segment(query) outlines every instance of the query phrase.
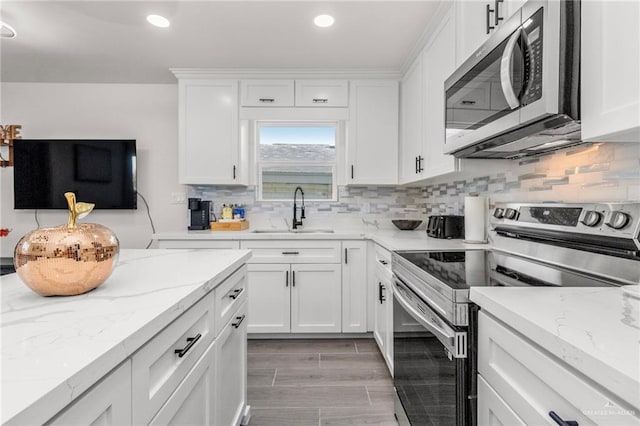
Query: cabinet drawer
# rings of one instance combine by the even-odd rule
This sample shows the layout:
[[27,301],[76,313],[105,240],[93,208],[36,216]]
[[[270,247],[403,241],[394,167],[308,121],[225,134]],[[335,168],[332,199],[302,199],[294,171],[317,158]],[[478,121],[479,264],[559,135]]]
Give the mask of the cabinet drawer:
[[[214,339],[215,322],[214,315],[214,291],[210,293],[198,302],[153,338],[132,356],[133,424],[147,424],[174,391]],[[183,349],[183,357],[174,351]],[[189,342],[186,340],[199,336],[197,340]]]
[[60,413],[52,420],[46,423],[49,426],[90,425],[117,425],[122,426],[131,424],[131,362],[127,360],[100,380],[97,384],[77,399]]
[[479,313],[478,348],[478,370],[480,374],[496,392],[525,424],[554,424],[548,413],[554,410],[563,420],[575,420],[581,425],[605,424],[626,425],[640,425],[640,419],[634,416],[640,414],[631,407],[623,407],[613,400],[607,391],[571,370],[569,366],[554,356],[546,353],[540,348],[484,312]]
[[329,107],[344,107],[348,106],[348,80],[295,80],[295,102],[296,106]]
[[261,106],[259,107],[277,106],[281,107],[294,105],[294,80],[243,80],[241,83],[241,106]]
[[497,393],[487,383],[480,375],[477,381],[478,403],[477,407],[478,425],[496,425],[498,424],[514,426],[527,426],[513,411]]
[[234,311],[246,300],[248,287],[247,282],[247,266],[245,265],[234,273],[215,289],[215,322],[216,326],[215,335],[218,335],[220,331],[230,319]]
[[158,248],[163,249],[194,249],[198,248],[207,249],[239,249],[239,240],[194,240],[158,240]]
[[256,240],[252,241],[242,241],[240,246],[244,249],[252,249],[252,256],[248,263],[341,263],[341,243],[338,241],[324,241],[320,240],[308,241],[285,240],[281,241],[273,241]]

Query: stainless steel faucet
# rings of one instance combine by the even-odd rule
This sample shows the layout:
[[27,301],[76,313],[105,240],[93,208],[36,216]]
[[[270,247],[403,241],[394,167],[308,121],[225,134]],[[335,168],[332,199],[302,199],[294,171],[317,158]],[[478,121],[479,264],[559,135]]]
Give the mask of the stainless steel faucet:
[[[301,187],[297,186],[294,192],[293,209],[293,215],[292,228],[295,229],[299,226],[303,225],[302,219],[306,219],[305,218],[304,193]],[[301,214],[299,222],[297,216],[297,204],[296,202],[297,192],[300,191],[301,195],[302,204],[300,208]]]

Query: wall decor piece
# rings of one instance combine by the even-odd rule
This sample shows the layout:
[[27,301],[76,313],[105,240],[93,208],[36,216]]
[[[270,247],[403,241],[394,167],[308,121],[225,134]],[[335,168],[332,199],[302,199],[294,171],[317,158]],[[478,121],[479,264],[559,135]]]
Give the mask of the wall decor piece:
[[86,293],[102,284],[111,274],[116,263],[119,250],[119,242],[115,234],[108,228],[102,225],[93,223],[76,223],[77,219],[83,218],[91,212],[94,206],[92,203],[76,202],[75,193],[67,192],[65,196],[69,209],[69,219],[67,224],[54,227],[37,229],[27,234],[17,243],[14,253],[14,265],[16,272],[23,282],[36,293],[43,296],[68,296]]

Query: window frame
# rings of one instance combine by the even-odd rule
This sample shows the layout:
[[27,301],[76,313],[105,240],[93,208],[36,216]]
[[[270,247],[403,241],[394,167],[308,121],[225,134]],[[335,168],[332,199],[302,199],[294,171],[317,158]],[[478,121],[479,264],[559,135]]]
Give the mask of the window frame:
[[[311,121],[303,120],[289,121],[267,120],[256,120],[255,125],[255,153],[257,176],[257,190],[256,201],[261,202],[291,202],[294,193],[291,194],[291,198],[274,199],[263,199],[263,168],[273,166],[279,167],[286,166],[297,167],[314,166],[331,167],[332,179],[332,198],[311,198],[305,195],[305,202],[309,201],[318,202],[336,202],[338,199],[338,175],[338,153],[340,124],[339,120],[333,120]],[[308,161],[286,160],[260,160],[260,129],[264,127],[328,127],[334,129],[334,141],[335,157],[333,161]]]

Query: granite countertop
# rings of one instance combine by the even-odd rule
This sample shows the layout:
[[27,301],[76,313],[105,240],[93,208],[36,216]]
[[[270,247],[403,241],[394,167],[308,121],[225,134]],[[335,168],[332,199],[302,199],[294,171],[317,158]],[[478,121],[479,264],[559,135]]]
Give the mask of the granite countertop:
[[405,231],[395,230],[367,230],[353,231],[336,229],[334,233],[256,233],[251,230],[239,231],[180,231],[154,234],[153,239],[158,240],[290,240],[294,239],[307,240],[342,240],[357,239],[362,240],[369,239],[389,250],[445,250],[478,249],[487,248],[488,244],[465,244],[462,239],[438,239],[427,236],[424,230]]
[[122,250],[112,275],[98,288],[83,295],[68,297],[41,297],[33,292],[14,274],[0,277],[1,306],[0,329],[2,333],[1,384],[2,389],[1,412],[1,424],[43,424],[107,373],[136,351],[147,341],[220,283],[250,258],[249,250]]
[[[470,294],[471,300],[500,320],[548,351],[578,371],[610,391],[638,410],[640,406],[640,300],[629,295],[625,287],[591,288],[568,287],[564,288],[536,287],[514,288],[486,287],[473,287]],[[626,286],[630,289],[636,286]]]

